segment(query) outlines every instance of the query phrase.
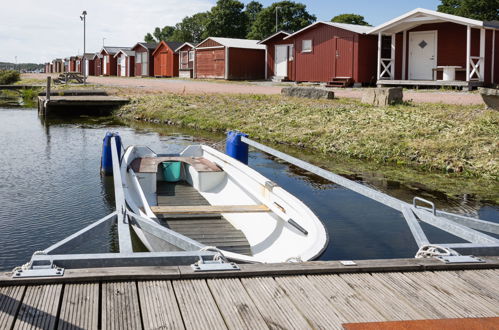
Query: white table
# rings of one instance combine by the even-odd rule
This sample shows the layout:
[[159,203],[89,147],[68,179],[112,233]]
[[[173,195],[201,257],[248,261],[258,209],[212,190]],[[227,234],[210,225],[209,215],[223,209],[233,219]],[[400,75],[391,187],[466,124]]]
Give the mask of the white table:
[[437,66],[438,69],[443,69],[443,76],[442,81],[454,81],[455,79],[455,77],[456,69],[463,68],[460,66]]

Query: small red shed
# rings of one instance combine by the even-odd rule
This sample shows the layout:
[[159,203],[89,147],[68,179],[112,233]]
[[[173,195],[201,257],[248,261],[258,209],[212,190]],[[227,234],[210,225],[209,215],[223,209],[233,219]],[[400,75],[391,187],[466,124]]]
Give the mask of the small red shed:
[[195,55],[195,45],[186,41],[185,43],[175,50],[179,55],[179,77],[186,78],[193,78],[194,63]]
[[93,55],[94,69],[94,75],[97,76],[101,76],[102,74],[102,66],[101,68],[102,62],[102,55],[99,54],[101,53],[96,53]]
[[499,28],[499,22],[486,22],[443,13],[426,9],[418,8],[409,12],[372,29],[371,33],[378,36],[377,69],[378,85],[399,85],[450,86],[468,88],[499,83],[499,52],[499,36],[496,32]]
[[71,72],[76,72],[76,56],[71,56],[69,59],[69,67],[68,71]]
[[53,67],[53,72],[58,73],[64,72],[62,71],[63,63],[62,59],[55,59],[52,61]]
[[79,55],[75,57],[75,71],[81,73],[83,73],[82,56]]
[[231,38],[209,37],[195,47],[195,57],[194,70],[196,78],[209,78],[222,79],[245,80],[256,80],[265,78],[265,46],[258,44],[258,40],[236,39]]
[[50,63],[46,62],[48,63],[45,63],[45,73],[50,73]]
[[95,75],[94,70],[95,70],[94,65],[94,58],[95,54],[91,53],[85,53],[82,60],[83,65],[82,66],[82,70],[85,76],[91,76]]
[[135,69],[134,71],[136,76],[141,76],[145,77],[150,76],[154,76],[154,59],[152,55],[158,44],[156,43],[152,43],[139,42],[135,46],[130,49],[135,52]]
[[104,46],[100,52],[100,55],[102,55],[102,61],[101,65],[102,71],[102,75],[107,76],[117,76],[117,58],[114,57],[115,54],[121,50],[130,50],[130,47],[112,47]]
[[114,55],[114,56],[117,60],[117,76],[126,77],[130,77],[134,76],[135,68],[135,52],[130,50],[121,50]]
[[169,42],[161,41],[157,46],[153,53],[152,53],[154,61],[154,76],[159,77],[177,77],[179,72],[178,71],[178,54],[174,51],[183,43],[168,41]]
[[294,46],[292,42],[284,39],[291,34],[283,30],[276,33],[264,39],[258,43],[266,46],[266,55],[265,60],[266,62],[265,79],[271,78],[278,81],[289,80],[293,77],[293,72]]
[[316,22],[282,39],[293,44],[294,52],[292,75],[289,79],[300,82],[328,82],[333,86],[344,86],[352,83],[361,84],[373,84],[376,80],[376,64],[375,57],[377,46],[376,38],[368,34],[373,27],[350,24],[330,22]]

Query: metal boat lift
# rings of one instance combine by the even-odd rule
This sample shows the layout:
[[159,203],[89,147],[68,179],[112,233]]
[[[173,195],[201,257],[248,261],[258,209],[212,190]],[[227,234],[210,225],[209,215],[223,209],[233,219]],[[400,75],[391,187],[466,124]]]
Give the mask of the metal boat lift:
[[[218,252],[205,245],[131,212],[126,205],[120,171],[120,160],[118,154],[116,139],[111,137],[111,148],[113,165],[116,211],[42,251],[35,252],[27,264],[14,270],[13,277],[62,276],[65,268],[87,268],[145,266],[192,265],[195,270],[233,270],[239,268],[233,263],[227,263],[220,260],[214,261]],[[460,254],[485,255],[499,255],[499,240],[482,232],[499,234],[499,224],[437,210],[432,202],[415,197],[412,205],[363,185],[271,148],[243,136],[240,140],[248,145],[267,153],[392,208],[402,213],[420,250],[432,246],[445,251],[458,252],[456,256],[445,256],[442,260],[448,262],[471,262],[480,260],[458,255]],[[119,246],[119,253],[71,254],[71,251],[110,221],[117,223]],[[175,252],[133,252],[130,228],[131,223],[145,229],[159,238],[185,251]],[[419,223],[424,222],[463,239],[469,243],[431,244]],[[418,206],[422,203],[427,204],[431,208]]]

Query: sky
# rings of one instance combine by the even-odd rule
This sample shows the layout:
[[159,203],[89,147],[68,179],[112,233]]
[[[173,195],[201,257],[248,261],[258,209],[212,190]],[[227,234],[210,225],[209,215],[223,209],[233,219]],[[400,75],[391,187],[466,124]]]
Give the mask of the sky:
[[[86,27],[87,35],[86,52],[98,52],[102,47],[104,37],[104,44],[110,46],[130,47],[143,40],[145,34],[152,31],[157,26],[174,25],[186,16],[209,10],[217,0],[88,0],[84,1],[64,0],[1,0],[0,19],[0,62],[15,62],[16,58],[18,63],[43,63],[55,59],[83,53],[83,23],[79,17],[83,10],[87,11]],[[377,25],[418,7],[436,10],[440,0],[414,0],[410,1],[392,0],[353,0],[349,1],[331,0],[294,0],[307,5],[308,11],[317,16],[317,20],[329,20],[336,15],[344,13],[362,14],[371,25]],[[276,1],[260,0],[263,5],[267,6]],[[246,4],[252,0],[242,0]]]

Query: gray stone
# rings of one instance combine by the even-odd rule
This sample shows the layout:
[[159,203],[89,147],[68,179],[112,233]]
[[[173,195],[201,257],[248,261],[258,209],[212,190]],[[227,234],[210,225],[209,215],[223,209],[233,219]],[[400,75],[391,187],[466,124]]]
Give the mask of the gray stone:
[[499,89],[493,88],[479,88],[480,93],[485,104],[490,108],[495,110],[499,110]]
[[281,93],[286,96],[297,97],[316,99],[334,99],[334,92],[323,88],[309,87],[286,87],[282,89]]
[[399,87],[391,87],[389,88],[377,88],[367,89],[362,98],[361,102],[363,103],[370,104],[376,106],[383,106],[395,104],[403,102],[403,89]]

